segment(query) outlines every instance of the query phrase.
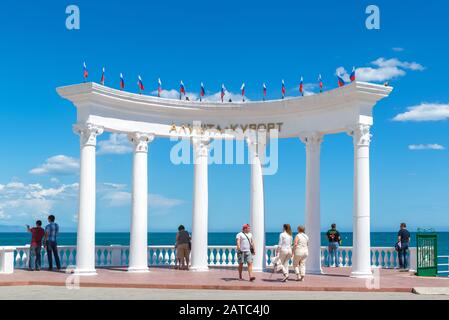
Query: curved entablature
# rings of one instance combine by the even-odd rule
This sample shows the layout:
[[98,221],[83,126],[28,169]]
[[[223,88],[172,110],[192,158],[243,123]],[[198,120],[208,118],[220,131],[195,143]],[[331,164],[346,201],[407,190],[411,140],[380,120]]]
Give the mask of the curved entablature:
[[114,89],[95,83],[85,83],[57,88],[58,94],[72,102],[77,108],[77,123],[90,123],[103,127],[105,131],[118,132],[145,132],[165,137],[176,136],[182,137],[188,135],[195,123],[200,123],[205,130],[213,132],[215,137],[226,138],[234,132],[240,133],[255,129],[277,130],[280,138],[297,136],[305,132],[317,132],[322,134],[342,132],[355,125],[360,124],[372,125],[372,109],[379,100],[389,95],[394,88],[365,82],[354,82],[343,87],[310,96],[269,101],[227,102],[191,101],[168,99],[131,93]]

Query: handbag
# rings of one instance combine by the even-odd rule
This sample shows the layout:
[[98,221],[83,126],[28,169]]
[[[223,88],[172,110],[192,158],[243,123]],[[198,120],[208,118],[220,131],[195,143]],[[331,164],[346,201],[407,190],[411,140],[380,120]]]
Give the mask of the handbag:
[[255,252],[252,242],[249,238],[245,233],[243,233],[248,240],[248,241],[250,245],[250,251],[253,256],[255,253]]
[[395,245],[395,249],[396,251],[400,251],[401,249],[401,242],[397,242]]

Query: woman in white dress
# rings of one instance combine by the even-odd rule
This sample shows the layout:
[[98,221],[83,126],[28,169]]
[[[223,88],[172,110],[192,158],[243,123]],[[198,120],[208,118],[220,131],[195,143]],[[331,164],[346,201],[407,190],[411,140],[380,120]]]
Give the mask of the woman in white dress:
[[306,270],[306,265],[305,265],[308,255],[308,245],[309,239],[305,232],[305,228],[302,226],[298,226],[298,233],[295,238],[294,244],[293,255],[293,265],[295,272],[297,276],[297,281],[303,281],[305,276]]
[[283,231],[279,237],[279,241],[276,254],[279,256],[278,264],[276,267],[276,271],[282,271],[284,277],[281,282],[287,282],[289,275],[289,261],[292,256],[292,232],[290,224],[283,224]]

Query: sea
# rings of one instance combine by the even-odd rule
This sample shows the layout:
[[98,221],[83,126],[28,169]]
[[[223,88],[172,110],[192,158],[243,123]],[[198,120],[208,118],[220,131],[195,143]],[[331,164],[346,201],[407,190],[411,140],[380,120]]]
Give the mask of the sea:
[[[126,232],[98,232],[96,235],[96,245],[129,245],[130,238],[130,234]],[[0,246],[8,245],[17,246],[25,245],[30,243],[30,234],[25,232],[2,232],[0,235]],[[371,247],[394,247],[397,239],[397,232],[371,232]],[[164,232],[149,232],[148,237],[149,245],[173,245],[175,241],[175,237],[176,233]],[[235,233],[223,232],[210,232],[208,238],[209,245],[235,245]],[[449,255],[449,232],[437,232],[437,245],[438,255]],[[58,242],[59,245],[76,245],[76,233],[67,233],[59,233]],[[270,232],[266,234],[266,244],[269,246],[277,244],[279,237],[279,233],[272,233]],[[353,236],[351,232],[341,232],[341,236],[343,241],[342,246],[352,246],[352,240]],[[411,246],[416,246],[416,233],[411,232]],[[325,233],[322,233],[321,238],[322,246],[327,244]]]

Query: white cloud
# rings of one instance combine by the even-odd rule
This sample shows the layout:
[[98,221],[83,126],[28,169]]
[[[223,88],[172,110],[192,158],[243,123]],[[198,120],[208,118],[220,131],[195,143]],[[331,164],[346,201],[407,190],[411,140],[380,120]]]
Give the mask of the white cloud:
[[[202,96],[202,101],[209,102],[221,102],[221,91],[214,93],[209,93],[203,97]],[[161,97],[169,99],[175,99],[179,100],[179,91],[173,89],[169,90],[161,90]],[[242,102],[242,97],[240,93],[235,93],[227,91],[225,92],[224,101],[227,102],[230,98],[234,102]],[[186,92],[186,97],[188,97],[190,101],[195,101],[199,100],[199,94],[192,92]],[[250,101],[246,96],[244,101]],[[152,94],[157,94],[157,91],[153,91]],[[183,95],[182,99],[185,99]]]
[[109,140],[103,140],[98,142],[98,148],[97,155],[116,154],[122,154],[131,153],[133,149],[131,143],[128,139],[126,134],[113,133],[109,135]]
[[103,187],[106,189],[111,189],[118,190],[125,189],[127,185],[125,184],[109,183],[103,183]]
[[[396,78],[401,77],[406,75],[406,70],[417,71],[422,71],[426,69],[420,64],[415,62],[403,62],[396,58],[388,59],[382,57],[370,63],[373,66],[365,67],[361,67],[356,69],[356,76],[357,80],[362,81],[385,82]],[[336,69],[336,73],[341,75],[346,82],[350,81],[349,77],[349,73],[342,66]]]
[[414,150],[412,151],[421,150],[445,150],[445,147],[439,144],[411,144],[413,145],[409,145],[409,150]]
[[401,47],[393,47],[392,50],[396,52],[403,52],[405,49]]
[[404,69],[407,69],[415,71],[422,71],[426,69],[420,64],[415,62],[403,62],[395,58],[390,59],[386,60],[386,59],[381,57],[371,63],[381,68],[389,68],[400,67]]
[[112,207],[121,207],[130,204],[131,200],[131,194],[130,192],[122,191],[110,191],[103,195],[101,199],[105,202],[107,206]]
[[57,178],[55,177],[51,177],[53,178],[50,178],[50,182],[54,184],[59,184],[60,182],[61,181]]
[[59,175],[74,174],[79,172],[79,162],[77,159],[63,155],[56,155],[58,156],[51,157],[46,160],[45,163],[38,167],[30,170],[30,174],[38,175],[53,174]]
[[409,121],[419,122],[422,121],[440,121],[449,119],[449,104],[427,103],[422,103],[422,104],[415,106],[408,107],[406,112],[396,115],[393,119],[393,121],[402,121],[400,122]]
[[57,188],[46,188],[39,184],[26,184],[19,182],[10,182],[2,187],[0,190],[0,220],[9,220],[13,218],[16,222],[20,217],[28,219],[29,217],[36,218],[42,218],[42,215],[46,215],[50,213],[54,206],[58,202],[65,202],[70,199],[76,199],[77,195],[78,185],[77,183],[66,185],[62,185]]
[[154,194],[149,194],[149,199],[148,199],[150,208],[151,207],[158,208],[164,208],[166,209],[178,206],[184,203],[184,201],[179,199],[169,198],[160,195]]
[[[104,194],[101,197],[102,202],[107,206],[112,207],[121,207],[126,206],[131,204],[131,198],[132,194],[128,191],[118,190],[115,188],[107,190],[107,187],[100,192]],[[161,209],[169,209],[175,207],[184,203],[184,201],[179,199],[169,198],[161,195],[153,194],[148,194],[148,204],[150,208]]]

